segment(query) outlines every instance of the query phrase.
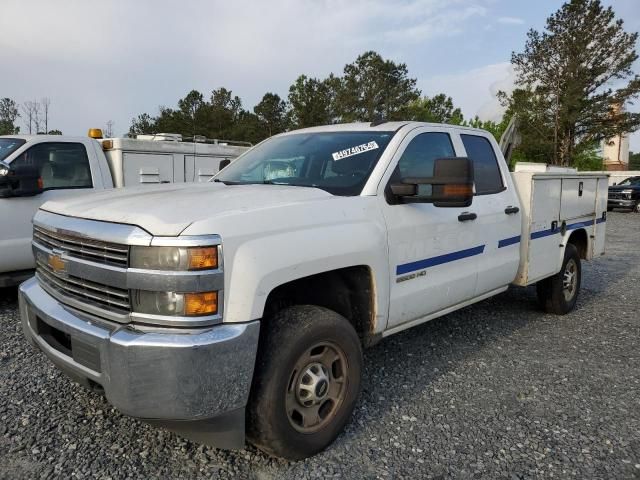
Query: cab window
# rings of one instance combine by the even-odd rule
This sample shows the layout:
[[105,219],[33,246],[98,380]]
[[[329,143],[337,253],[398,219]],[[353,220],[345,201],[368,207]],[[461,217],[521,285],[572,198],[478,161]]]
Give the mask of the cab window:
[[455,151],[449,134],[440,132],[421,133],[413,139],[406,148],[398,162],[394,175],[399,179],[413,177],[432,177],[434,172],[434,161],[439,158],[455,157]]
[[38,167],[43,183],[43,189],[47,189],[92,188],[91,172],[87,153],[84,145],[80,143],[70,143],[56,142],[54,143],[41,143],[35,145],[24,152],[11,163],[16,166],[29,165]]
[[476,194],[480,195],[485,194],[497,193],[504,190],[504,186],[497,159],[493,147],[487,138],[477,135],[461,134],[460,136],[466,151],[467,157],[473,161]]

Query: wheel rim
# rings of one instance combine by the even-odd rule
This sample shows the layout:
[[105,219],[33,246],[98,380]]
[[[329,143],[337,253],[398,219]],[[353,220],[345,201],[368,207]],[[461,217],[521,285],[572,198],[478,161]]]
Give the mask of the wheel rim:
[[577,290],[578,273],[578,269],[577,264],[574,259],[570,259],[567,263],[563,275],[563,291],[564,297],[567,302],[572,300]]
[[291,425],[298,431],[305,433],[313,433],[325,427],[337,414],[346,394],[348,373],[348,366],[345,353],[342,349],[332,342],[321,342],[308,349],[297,361],[289,379],[286,397],[286,404],[287,416]]

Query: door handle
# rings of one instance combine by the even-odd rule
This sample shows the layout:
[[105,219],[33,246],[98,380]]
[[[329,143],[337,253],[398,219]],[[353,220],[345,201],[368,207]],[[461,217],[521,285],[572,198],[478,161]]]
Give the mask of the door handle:
[[461,222],[467,221],[474,220],[477,218],[477,214],[476,213],[464,212],[458,216],[458,220]]
[[503,211],[508,215],[515,214],[519,212],[519,207],[509,206]]

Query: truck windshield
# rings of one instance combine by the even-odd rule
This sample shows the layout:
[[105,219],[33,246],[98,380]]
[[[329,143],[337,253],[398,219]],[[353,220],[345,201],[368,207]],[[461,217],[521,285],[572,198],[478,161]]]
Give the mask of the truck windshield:
[[0,138],[0,160],[4,160],[22,145],[27,141],[23,139],[11,138]]
[[359,195],[376,164],[395,132],[332,132],[298,133],[271,138],[244,154],[219,173],[213,180],[231,185],[244,184],[269,184],[314,187],[322,189],[334,195],[347,196]]
[[640,176],[638,177],[630,177],[624,180],[617,185],[621,186],[640,186]]

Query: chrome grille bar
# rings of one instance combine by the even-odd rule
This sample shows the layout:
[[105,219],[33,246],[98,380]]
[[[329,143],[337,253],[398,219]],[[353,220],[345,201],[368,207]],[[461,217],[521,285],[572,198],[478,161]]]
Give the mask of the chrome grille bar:
[[37,263],[37,271],[39,278],[55,291],[59,292],[64,295],[73,297],[93,304],[101,308],[119,313],[129,313],[130,309],[129,290],[110,287],[73,276],[65,276],[57,274],[47,265],[39,261]]
[[64,251],[67,255],[88,260],[111,265],[126,267],[128,263],[128,246],[88,239],[59,233],[46,230],[38,226],[34,226],[34,240],[39,243],[48,248]]

